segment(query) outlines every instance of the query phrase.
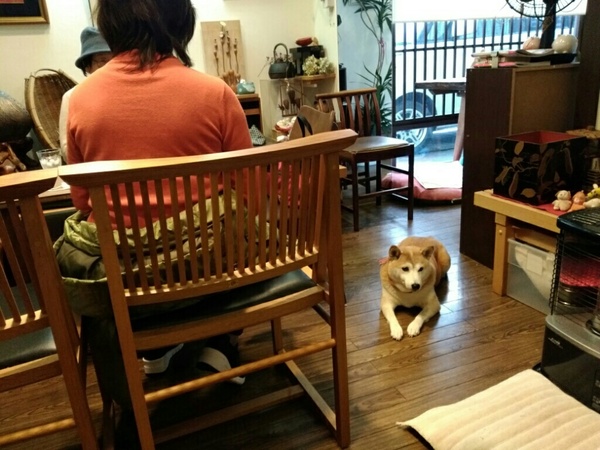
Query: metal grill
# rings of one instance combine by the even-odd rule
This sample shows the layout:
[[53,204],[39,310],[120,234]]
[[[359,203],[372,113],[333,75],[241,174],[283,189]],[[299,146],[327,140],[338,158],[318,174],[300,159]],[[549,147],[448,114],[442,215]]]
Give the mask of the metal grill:
[[[557,248],[553,278],[553,286],[551,294],[551,314],[560,321],[569,322],[569,327],[576,326],[580,334],[582,328],[589,332],[594,343],[600,336],[600,208],[586,209],[562,216],[558,220],[558,225],[561,231],[557,241]],[[600,346],[600,339],[595,343]]]

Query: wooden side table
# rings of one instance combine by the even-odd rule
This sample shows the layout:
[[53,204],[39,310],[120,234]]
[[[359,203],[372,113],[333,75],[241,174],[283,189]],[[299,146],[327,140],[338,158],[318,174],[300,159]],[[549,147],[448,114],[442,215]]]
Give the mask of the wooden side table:
[[[538,208],[493,195],[491,190],[474,192],[474,205],[495,212],[495,233],[492,286],[493,292],[499,295],[506,295],[508,254],[508,239],[516,238],[530,244],[553,252],[556,244],[556,236],[559,232],[557,225],[557,215]],[[470,224],[464,224],[467,228]]]

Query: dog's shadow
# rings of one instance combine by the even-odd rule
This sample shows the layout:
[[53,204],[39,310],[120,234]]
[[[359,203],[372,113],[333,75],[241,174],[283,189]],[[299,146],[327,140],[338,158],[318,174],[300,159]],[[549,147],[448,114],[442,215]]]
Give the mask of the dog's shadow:
[[443,303],[446,299],[448,295],[449,291],[449,280],[447,275],[445,275],[440,281],[440,283],[435,287],[435,291],[437,295],[440,302],[441,303]]

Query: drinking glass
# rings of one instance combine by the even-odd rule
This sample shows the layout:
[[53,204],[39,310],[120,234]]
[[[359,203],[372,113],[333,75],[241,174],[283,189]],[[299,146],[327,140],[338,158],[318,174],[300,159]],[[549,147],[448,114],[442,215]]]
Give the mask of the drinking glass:
[[60,167],[62,162],[60,151],[59,149],[44,149],[36,152],[38,157],[39,162],[43,169],[48,169]]

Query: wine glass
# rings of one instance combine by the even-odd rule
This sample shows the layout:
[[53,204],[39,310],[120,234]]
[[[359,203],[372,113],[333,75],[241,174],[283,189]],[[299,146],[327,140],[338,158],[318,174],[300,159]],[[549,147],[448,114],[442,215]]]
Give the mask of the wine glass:
[[[61,154],[59,149],[44,149],[36,152],[39,161],[42,169],[56,169],[62,165],[62,159]],[[59,177],[58,176],[55,185],[51,190],[66,189],[70,186]]]
[[44,149],[36,152],[38,157],[39,162],[43,169],[50,169],[57,168],[62,165],[62,160],[61,155],[59,149]]

